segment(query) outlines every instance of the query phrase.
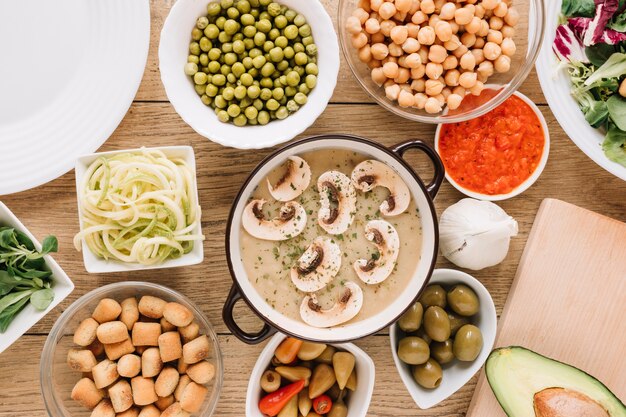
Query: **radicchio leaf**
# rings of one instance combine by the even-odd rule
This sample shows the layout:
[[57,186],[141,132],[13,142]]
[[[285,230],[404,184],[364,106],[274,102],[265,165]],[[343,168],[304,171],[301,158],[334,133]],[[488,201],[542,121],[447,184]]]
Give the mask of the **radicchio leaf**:
[[578,39],[582,39],[583,45],[588,46],[600,43],[604,43],[614,45],[626,40],[626,33],[616,31],[612,29],[608,29],[603,26],[599,29],[597,29],[597,18],[588,18],[578,17],[568,19],[568,25]]
[[584,46],[577,35],[568,24],[563,24],[557,27],[556,35],[553,46],[553,51],[561,61],[580,62],[587,63],[589,61],[585,53]]

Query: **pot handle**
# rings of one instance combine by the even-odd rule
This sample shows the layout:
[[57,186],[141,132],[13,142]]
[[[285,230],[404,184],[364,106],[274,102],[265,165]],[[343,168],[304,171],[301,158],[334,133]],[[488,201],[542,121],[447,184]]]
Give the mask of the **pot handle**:
[[434,168],[434,175],[432,181],[426,185],[426,189],[430,197],[434,199],[445,177],[445,169],[442,161],[435,150],[424,142],[420,140],[411,140],[406,142],[395,145],[392,149],[392,151],[402,157],[407,150],[412,149],[418,149],[425,153],[432,161]]
[[241,293],[236,284],[233,284],[230,291],[223,308],[222,316],[226,325],[233,334],[239,339],[245,343],[250,344],[257,344],[265,340],[277,332],[275,329],[265,322],[263,327],[259,332],[253,333],[249,333],[240,328],[235,321],[233,314],[234,306],[242,297]]

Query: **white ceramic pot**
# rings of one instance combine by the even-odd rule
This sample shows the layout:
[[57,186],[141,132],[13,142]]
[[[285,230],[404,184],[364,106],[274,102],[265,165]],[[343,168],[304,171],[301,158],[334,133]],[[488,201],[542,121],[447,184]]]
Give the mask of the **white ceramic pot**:
[[[226,234],[226,248],[228,264],[234,283],[223,310],[223,317],[226,324],[236,336],[246,343],[257,343],[267,338],[277,330],[307,340],[334,343],[355,340],[374,333],[394,322],[416,299],[430,278],[436,259],[438,247],[438,232],[437,217],[432,200],[435,196],[444,177],[443,165],[435,151],[423,142],[416,140],[403,143],[390,149],[372,141],[359,137],[343,135],[326,135],[308,138],[289,144],[266,158],[254,169],[235,199],[230,213]],[[288,157],[319,149],[347,149],[367,155],[392,167],[402,178],[409,188],[421,217],[423,240],[420,252],[415,254],[421,259],[405,291],[392,303],[379,313],[366,319],[331,328],[318,328],[310,326],[301,321],[290,318],[275,310],[256,290],[250,281],[240,257],[240,237],[242,213],[254,190],[271,171],[283,164]],[[423,151],[433,162],[435,169],[434,179],[426,186],[409,165],[401,157],[409,148]],[[248,333],[239,327],[233,317],[233,309],[236,302],[242,297],[250,307],[266,324],[260,332]]]

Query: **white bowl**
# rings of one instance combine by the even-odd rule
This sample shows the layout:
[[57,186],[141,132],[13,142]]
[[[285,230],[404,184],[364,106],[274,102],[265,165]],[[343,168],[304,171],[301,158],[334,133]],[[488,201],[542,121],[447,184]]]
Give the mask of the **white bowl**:
[[[114,260],[106,260],[97,256],[91,252],[84,240],[82,246],[83,262],[88,273],[107,273],[179,267],[202,263],[204,255],[202,242],[195,242],[192,251],[175,259],[169,259],[160,264],[152,265],[144,265],[137,263],[127,263]],[[193,191],[191,204],[199,204],[198,191],[197,187],[195,155],[192,146],[171,146],[169,147],[157,147],[149,149],[163,152],[167,157],[184,159],[194,175]],[[103,156],[112,156],[118,154],[140,152],[143,148],[96,153],[79,157],[76,163],[75,171],[77,195],[80,195],[80,185],[89,166],[97,159]],[[80,230],[83,230],[81,199],[77,197]],[[200,221],[191,233],[196,234],[202,234]]]
[[169,100],[183,120],[199,134],[221,145],[242,149],[257,149],[270,147],[290,140],[310,126],[326,108],[336,85],[339,68],[339,48],[332,21],[320,1],[280,0],[279,3],[294,9],[305,16],[312,29],[313,36],[318,49],[318,60],[319,72],[317,85],[308,96],[308,102],[299,110],[283,120],[274,120],[264,126],[257,125],[253,126],[238,127],[230,123],[221,123],[212,109],[202,103],[195,90],[191,78],[184,73],[183,69],[188,57],[188,46],[191,40],[190,34],[198,17],[206,15],[206,7],[210,0],[178,0],[171,9],[161,32],[159,48],[159,66],[162,80]]
[[[66,298],[74,290],[74,285],[68,276],[53,258],[49,255],[45,255],[44,259],[53,276],[53,284],[54,298],[50,305],[43,311],[37,310],[29,302],[15,317],[5,332],[6,333],[0,334],[0,353],[6,349],[17,340],[36,323],[41,319]],[[37,250],[41,250],[41,244],[34,236],[2,202],[0,202],[0,226],[9,226],[24,233],[31,239]]]
[[[347,417],[366,417],[374,387],[375,375],[375,365],[371,358],[362,350],[352,343],[346,343],[344,344],[332,344],[337,348],[351,353],[356,357],[357,386],[356,390],[351,393],[346,403],[348,408],[348,412]],[[273,336],[261,353],[250,375],[246,398],[246,417],[267,417],[259,411],[258,404],[261,398],[260,380],[262,375],[269,366],[275,351],[278,346],[287,336],[279,333]]]
[[622,180],[626,181],[626,167],[610,160],[606,156],[601,146],[605,137],[605,133],[590,126],[572,95],[572,83],[566,68],[561,65],[554,54],[552,47],[555,39],[556,29],[560,21],[562,0],[545,1],[546,9],[546,19],[545,34],[539,56],[536,62],[536,68],[541,87],[552,112],[562,128],[576,145],[583,152],[597,164]]
[[[530,177],[510,192],[505,194],[498,194],[492,195],[480,193],[465,188],[459,184],[446,172],[446,178],[451,185],[464,194],[475,199],[490,201],[497,201],[504,200],[515,197],[525,191],[536,182],[545,167],[549,156],[550,140],[550,136],[548,127],[544,117],[541,111],[530,99],[520,92],[512,93],[528,104],[537,116],[541,123],[544,134],[545,141],[542,155],[539,164]],[[439,141],[442,124],[437,126],[435,137],[435,149],[439,153]]]
[[481,283],[470,275],[460,271],[447,269],[436,269],[428,285],[439,284],[445,287],[450,287],[456,284],[464,284],[474,290],[478,297],[480,304],[480,310],[471,320],[473,324],[480,328],[483,338],[483,348],[474,362],[463,362],[455,360],[451,363],[442,366],[443,370],[443,378],[440,386],[434,389],[426,389],[418,385],[413,378],[411,371],[411,366],[401,361],[397,354],[397,347],[400,339],[404,337],[404,333],[396,323],[390,327],[390,339],[393,358],[401,378],[414,401],[422,409],[427,409],[436,405],[453,394],[466,384],[479,370],[486,360],[494,345],[497,325],[497,316],[493,301],[489,293]]

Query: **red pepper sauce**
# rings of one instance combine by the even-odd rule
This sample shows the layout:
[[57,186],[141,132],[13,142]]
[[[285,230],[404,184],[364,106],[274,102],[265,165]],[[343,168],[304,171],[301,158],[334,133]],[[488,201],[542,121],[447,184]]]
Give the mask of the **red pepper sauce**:
[[[492,195],[509,193],[529,178],[538,166],[541,159],[545,143],[543,128],[539,119],[530,106],[518,97],[513,95],[495,109],[480,117],[465,122],[442,125],[439,143],[439,152],[448,174],[462,187],[478,193]],[[472,101],[472,95],[465,98]]]

